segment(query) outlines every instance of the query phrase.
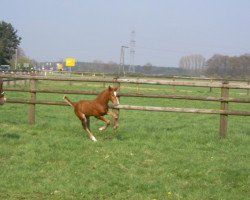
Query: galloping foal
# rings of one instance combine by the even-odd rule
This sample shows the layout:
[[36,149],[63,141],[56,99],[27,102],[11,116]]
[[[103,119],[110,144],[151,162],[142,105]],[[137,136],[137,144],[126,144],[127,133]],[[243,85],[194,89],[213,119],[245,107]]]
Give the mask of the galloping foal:
[[88,137],[93,141],[97,141],[96,139],[91,132],[89,128],[89,116],[93,116],[98,119],[103,121],[107,124],[106,125],[98,129],[101,131],[106,129],[110,124],[110,120],[107,119],[103,116],[108,114],[112,116],[114,120],[114,129],[118,128],[118,116],[115,112],[110,112],[108,106],[108,102],[111,101],[114,105],[118,105],[119,101],[117,97],[117,88],[114,88],[110,86],[108,88],[100,93],[95,100],[82,100],[76,103],[71,102],[67,97],[68,96],[64,96],[64,100],[71,106],[74,108],[74,111],[76,115],[80,120],[84,129],[88,133]]

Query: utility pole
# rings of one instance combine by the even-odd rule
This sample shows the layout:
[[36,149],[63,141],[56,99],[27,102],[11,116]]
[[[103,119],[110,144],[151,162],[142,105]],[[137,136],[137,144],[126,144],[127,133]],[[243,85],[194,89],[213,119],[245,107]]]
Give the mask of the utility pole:
[[124,61],[125,52],[125,48],[130,48],[126,46],[121,46],[120,61],[119,70],[118,74],[119,73],[118,75],[122,74],[121,73],[121,68],[123,72],[123,76],[125,76],[125,72]]
[[134,73],[135,71],[134,63],[135,51],[135,42],[136,44],[135,37],[135,33],[134,29],[131,33],[130,46],[130,61],[129,72],[130,72]]

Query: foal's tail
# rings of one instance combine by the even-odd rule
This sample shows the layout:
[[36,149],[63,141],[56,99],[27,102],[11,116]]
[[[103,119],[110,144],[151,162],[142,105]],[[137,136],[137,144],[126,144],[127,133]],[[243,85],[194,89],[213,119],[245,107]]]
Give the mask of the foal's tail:
[[70,101],[66,95],[62,98],[71,106],[74,107],[74,103]]

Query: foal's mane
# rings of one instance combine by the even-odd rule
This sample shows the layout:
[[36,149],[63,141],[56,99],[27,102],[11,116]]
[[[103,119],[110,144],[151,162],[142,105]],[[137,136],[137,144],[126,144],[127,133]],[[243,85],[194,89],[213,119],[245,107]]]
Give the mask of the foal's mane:
[[103,101],[104,103],[108,103],[109,97],[108,98],[109,92],[109,90],[107,89],[103,91],[96,97],[96,100]]

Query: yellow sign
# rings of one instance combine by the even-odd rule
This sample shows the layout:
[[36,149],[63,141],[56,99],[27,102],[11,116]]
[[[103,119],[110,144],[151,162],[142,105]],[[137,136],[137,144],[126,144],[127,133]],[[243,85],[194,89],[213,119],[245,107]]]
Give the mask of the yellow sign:
[[59,63],[57,63],[57,69],[60,71],[64,70],[63,69],[63,65]]
[[76,62],[74,58],[66,58],[66,66],[69,67],[74,67],[75,66],[75,62]]

